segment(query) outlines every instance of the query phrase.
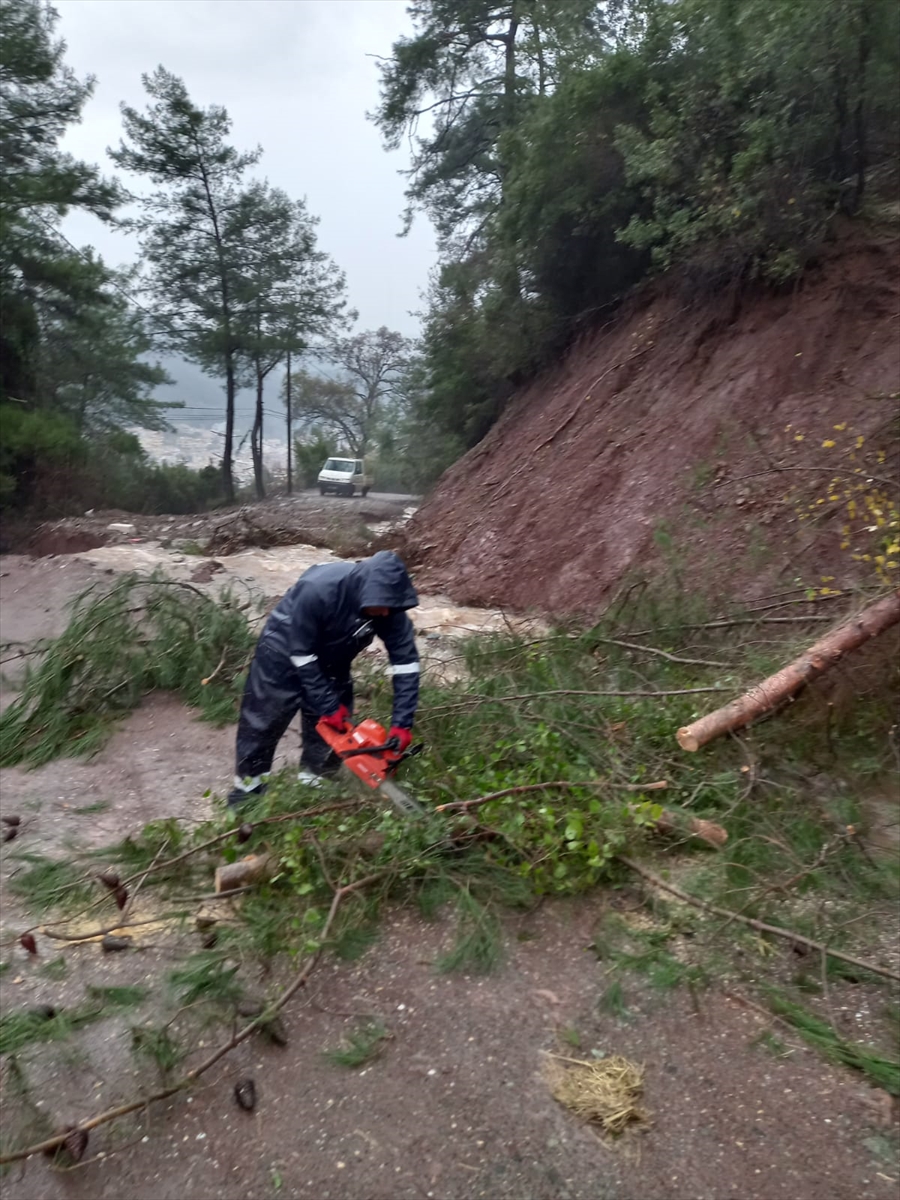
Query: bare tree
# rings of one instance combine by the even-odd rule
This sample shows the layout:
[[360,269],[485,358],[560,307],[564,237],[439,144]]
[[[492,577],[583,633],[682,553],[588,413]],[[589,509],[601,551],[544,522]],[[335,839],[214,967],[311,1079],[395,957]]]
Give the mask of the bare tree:
[[353,457],[364,454],[363,423],[356,397],[349,384],[300,369],[291,374],[291,402],[293,419],[309,432],[315,427],[317,435],[337,439]]
[[398,333],[383,327],[376,330],[333,341],[323,356],[338,372],[332,377],[303,370],[294,372],[291,378],[292,402],[292,417],[302,424],[316,424],[341,441],[354,456],[363,456],[370,447],[377,428],[398,405],[402,381],[412,353],[413,343]]
[[383,326],[378,329],[335,341],[330,348],[329,357],[340,372],[340,380],[353,394],[359,453],[365,453],[380,419],[397,399],[400,382],[409,361],[413,347],[412,341]]

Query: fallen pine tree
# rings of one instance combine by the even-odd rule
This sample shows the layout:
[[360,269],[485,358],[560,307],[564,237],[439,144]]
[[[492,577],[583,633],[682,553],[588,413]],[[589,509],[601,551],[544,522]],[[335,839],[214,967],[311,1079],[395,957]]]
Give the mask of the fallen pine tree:
[[255,640],[245,609],[230,593],[214,599],[191,585],[157,576],[146,578],[126,573],[107,589],[89,588],[74,600],[68,626],[61,636],[37,644],[33,663],[26,668],[16,699],[0,714],[0,766],[39,765],[62,755],[71,757],[91,755],[103,745],[117,722],[138,706],[144,696],[155,690],[173,691],[213,723],[226,723],[237,715],[241,677],[249,662]]
[[[764,940],[783,945],[782,968],[807,954],[827,973],[842,967],[897,983],[896,962],[866,936],[849,941],[847,931],[869,930],[843,891],[858,877],[870,905],[879,879],[851,825],[838,830],[790,784],[791,803],[754,793],[724,742],[712,755],[671,757],[670,730],[686,719],[705,675],[685,667],[722,670],[718,620],[708,646],[691,649],[665,635],[666,648],[636,643],[631,621],[626,644],[612,636],[604,642],[602,665],[579,638],[487,640],[466,649],[469,676],[448,686],[424,680],[419,727],[430,753],[408,764],[407,785],[436,811],[428,824],[408,823],[374,801],[326,791],[315,808],[286,773],[236,827],[231,812],[199,825],[159,821],[96,858],[82,855],[69,864],[31,862],[15,876],[16,895],[43,895],[33,930],[15,931],[9,953],[19,955],[37,934],[37,952],[103,954],[103,937],[127,932],[137,953],[146,939],[170,939],[182,961],[150,990],[153,1021],[127,1049],[138,1069],[153,1061],[162,1078],[144,1081],[139,1094],[71,1127],[77,1113],[56,1111],[46,1128],[11,1137],[6,1162],[65,1147],[52,1169],[67,1170],[95,1129],[187,1090],[235,1049],[268,1027],[304,987],[325,950],[339,954],[371,944],[380,914],[405,903],[428,915],[446,907],[448,930],[434,969],[482,972],[504,955],[503,909],[525,911],[545,896],[582,894],[604,881],[642,893],[656,917],[648,933],[630,925],[603,970],[650,962],[691,980],[676,953],[695,932],[728,947],[744,933],[747,953]],[[124,643],[148,661],[125,661],[128,678],[154,685],[161,638],[169,624],[212,632],[206,606],[161,623],[140,595],[85,613],[55,663],[65,666],[89,649],[63,682],[55,671],[31,695],[39,726],[55,701],[90,695],[101,697],[127,677],[113,674],[112,655]],[[178,660],[200,695],[227,682],[227,701],[240,662],[220,628],[195,658]],[[791,929],[784,903],[809,887],[826,888],[839,871],[842,904],[818,930]],[[278,877],[209,894],[211,868],[247,870],[245,853],[276,857]],[[286,951],[296,957],[295,975],[260,997],[256,970]],[[376,713],[390,702],[390,681],[363,662],[359,666],[366,703]],[[670,864],[685,868],[698,838],[721,850],[698,859],[696,880],[679,871],[677,892],[668,877]],[[24,1030],[31,1041],[55,1038],[71,1015],[63,1008],[57,1017]],[[201,1059],[199,1029],[220,1022],[222,1043]],[[47,909],[97,906],[96,924],[68,911],[47,928]],[[692,918],[655,895],[657,887],[701,914]],[[665,857],[642,861],[661,833],[667,838]],[[190,1005],[190,1017],[172,1034],[171,1014]],[[188,639],[177,627],[170,637],[180,655]],[[167,1038],[155,1060],[148,1048],[156,1035]],[[651,885],[624,884],[626,869]],[[247,1012],[244,1001],[251,994],[264,1008]],[[117,907],[116,890],[127,890],[126,908]],[[739,635],[729,643],[738,670]],[[92,876],[101,864],[115,881]]]
[[732,702],[679,729],[676,736],[681,749],[693,752],[725,733],[741,728],[773,709],[796,693],[801,687],[839,662],[844,656],[900,621],[900,588],[875,601],[825,635],[800,656]]

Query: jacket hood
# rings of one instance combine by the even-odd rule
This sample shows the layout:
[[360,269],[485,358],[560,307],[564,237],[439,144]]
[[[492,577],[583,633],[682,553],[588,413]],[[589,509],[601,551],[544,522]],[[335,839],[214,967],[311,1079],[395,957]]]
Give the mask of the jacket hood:
[[406,610],[418,606],[418,597],[403,563],[393,551],[381,551],[359,563],[360,576],[359,607],[382,606],[392,609]]

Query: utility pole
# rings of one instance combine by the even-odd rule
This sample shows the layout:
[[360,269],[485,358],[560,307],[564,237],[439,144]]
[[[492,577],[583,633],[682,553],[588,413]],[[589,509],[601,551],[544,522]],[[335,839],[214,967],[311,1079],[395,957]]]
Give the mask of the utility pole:
[[291,389],[291,353],[289,348],[286,357],[287,371],[286,398],[287,414],[286,418],[287,426],[287,495],[292,495],[292,412]]

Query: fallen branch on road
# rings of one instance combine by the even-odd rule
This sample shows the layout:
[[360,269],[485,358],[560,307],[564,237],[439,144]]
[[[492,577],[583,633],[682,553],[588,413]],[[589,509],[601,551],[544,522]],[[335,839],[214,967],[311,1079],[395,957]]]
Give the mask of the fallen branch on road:
[[661,790],[667,788],[667,781],[661,780],[646,784],[611,784],[605,780],[577,781],[556,781],[518,786],[500,790],[471,800],[450,802],[435,807],[434,812],[439,813],[456,810],[464,812],[504,797],[537,791],[558,789],[565,790],[594,787],[613,786],[635,791]]
[[589,642],[599,644],[612,645],[645,653],[658,656],[676,664],[705,666],[725,670],[735,669],[729,664],[703,659],[698,659],[678,656],[657,647],[648,646],[639,643],[606,637],[601,637],[590,635]]
[[[171,858],[139,870],[121,881],[121,886],[126,888],[133,881],[168,869],[203,851],[237,836],[238,825]],[[254,826],[283,823],[343,810],[359,808],[367,802],[361,799],[320,806],[262,818],[253,822]],[[22,933],[40,932],[57,940],[78,942],[92,939],[125,926],[121,920],[109,927],[73,936],[51,932],[44,924],[39,923],[20,931],[5,942],[0,942],[0,947],[15,944]],[[108,896],[104,895],[66,918],[69,923],[108,902]],[[82,879],[59,890],[63,892],[81,884]]]
[[[318,947],[276,1001],[218,1047],[202,1062],[171,1085],[150,1095],[105,1111],[79,1124],[76,1129],[85,1133],[117,1119],[169,1098],[186,1089],[259,1028],[271,1023],[272,1019],[306,983],[320,960],[323,946],[329,934],[340,906],[345,897],[382,878],[387,872],[379,872],[340,887],[334,893],[331,906],[321,932]],[[21,1161],[39,1153],[51,1153],[63,1146],[74,1131],[67,1129],[43,1141],[0,1156],[0,1165]]]
[[620,855],[616,859],[653,885],[700,909],[731,920],[737,920],[760,932],[783,938],[845,962],[869,972],[896,981],[900,981],[900,973],[830,948],[824,944],[789,929],[772,925],[718,906],[692,895],[669,883],[634,860]]
[[702,693],[716,693],[731,690],[722,686],[705,686],[692,688],[663,690],[592,690],[550,689],[539,692],[522,693],[502,696],[489,696],[474,694],[459,701],[444,705],[433,706],[422,711],[428,715],[474,707],[483,704],[518,702],[522,700],[541,699],[552,696],[577,696],[589,698],[620,697],[642,697],[661,698]]

